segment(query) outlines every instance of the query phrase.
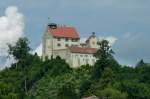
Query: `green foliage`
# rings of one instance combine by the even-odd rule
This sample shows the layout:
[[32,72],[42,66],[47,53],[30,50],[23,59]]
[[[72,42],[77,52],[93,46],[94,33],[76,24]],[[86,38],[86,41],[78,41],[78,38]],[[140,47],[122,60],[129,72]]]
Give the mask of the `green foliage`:
[[101,98],[114,99],[127,99],[127,94],[125,93],[120,92],[120,91],[110,87],[111,88],[107,87],[106,88],[102,90],[97,90],[99,91],[95,92],[95,96],[96,95]]
[[[106,86],[109,85],[113,84],[114,81],[115,83],[115,75],[113,71],[109,68],[105,68],[105,69],[100,80],[101,85],[105,86],[104,85]],[[105,85],[105,84],[106,84],[107,85]]]
[[30,49],[28,45],[28,40],[25,38],[20,38],[15,46],[9,45],[9,54],[15,57],[15,59],[18,61],[10,67],[0,71],[0,99],[79,99],[83,97],[96,96],[101,98],[105,97],[109,99],[150,99],[150,64],[144,63],[144,61],[140,61],[136,67],[136,68],[125,66],[119,65],[117,61],[112,56],[113,52],[108,43],[108,41],[104,40],[98,44],[101,46],[96,55],[95,55],[98,59],[94,66],[86,65],[82,66],[79,68],[73,69],[62,59],[59,56],[50,60],[48,59],[43,62],[41,58],[37,54],[33,55],[29,53]]
[[95,57],[97,57],[99,59],[107,59],[112,58],[112,54],[114,53],[111,48],[111,46],[109,46],[109,42],[107,40],[103,40],[100,42],[98,42],[99,48],[97,52],[96,54],[95,52]]
[[0,83],[0,99],[17,99],[17,94],[12,92],[11,91],[9,87],[11,86],[4,83]]
[[73,85],[74,84],[68,83],[66,83],[66,84],[62,86],[62,87],[58,89],[57,99],[78,99],[78,97],[74,89],[75,89]]
[[137,64],[136,67],[145,66],[146,64],[143,60],[142,58]]
[[109,42],[107,40],[103,40],[100,42],[98,42],[99,48],[97,52],[94,56],[98,59],[94,66],[94,71],[93,72],[92,79],[96,80],[97,79],[101,77],[101,73],[103,72],[105,68],[111,65],[112,64],[108,64],[111,63],[113,61],[113,57],[112,54],[114,53],[111,48],[111,46],[109,46]]
[[49,70],[50,75],[55,76],[60,75],[67,72],[71,72],[71,68],[69,66],[65,61],[66,60],[62,60],[58,55],[56,58],[57,59],[52,59],[49,65],[51,66],[49,66],[50,72]]
[[9,49],[9,54],[12,55],[13,55],[13,56],[16,60],[20,60],[25,58],[28,54],[30,50],[30,46],[29,48],[28,43],[29,43],[27,38],[20,38],[17,42],[15,46],[9,45],[11,44],[8,45]]
[[[32,99],[56,99],[62,97],[77,97],[78,90],[76,89],[78,89],[76,85],[77,83],[77,82],[72,74],[68,73],[65,74],[60,76],[51,77],[49,74],[50,73],[46,73],[48,74],[39,81],[37,83],[29,92],[29,97]],[[69,90],[70,93],[68,93]],[[67,91],[67,94],[66,92]]]
[[149,99],[150,97],[150,86],[146,84],[142,83],[139,82],[135,80],[131,81],[132,80],[128,81],[129,80],[122,82],[120,85],[121,90],[125,91],[126,93],[127,91],[128,97],[128,98],[135,99]]

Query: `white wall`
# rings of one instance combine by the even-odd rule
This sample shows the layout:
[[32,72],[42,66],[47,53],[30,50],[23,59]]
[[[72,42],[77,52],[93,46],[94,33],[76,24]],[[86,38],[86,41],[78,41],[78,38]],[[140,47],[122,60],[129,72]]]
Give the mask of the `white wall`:
[[[80,43],[78,38],[76,41],[72,41],[71,37],[70,39],[69,37],[67,42],[66,39],[67,38],[59,38],[60,40],[59,42],[58,38],[52,36],[50,33],[46,32],[45,31],[43,38],[43,47],[42,52],[43,56],[42,54],[43,58],[43,59],[47,56],[50,58],[52,55],[54,51],[54,50],[67,49],[66,44],[68,44],[68,46],[77,45],[81,44]],[[57,45],[60,44],[60,46]]]
[[87,46],[91,48],[98,48],[98,43],[97,45],[98,40],[97,37],[91,37],[89,40],[89,42],[87,42]]
[[[65,38],[60,38],[60,42],[58,39],[58,38],[53,37],[53,36],[46,32],[43,37],[43,60],[47,55],[50,59],[52,55],[52,53],[54,57],[59,56],[63,59],[65,59],[68,64],[72,67],[75,68],[80,67],[82,65],[87,65],[85,64],[94,65],[96,61],[96,58],[92,55],[94,54],[87,54],[75,53],[71,53],[69,49],[66,49],[68,48],[64,45],[68,44],[70,46],[74,45],[78,45],[79,47],[80,43],[79,40],[75,41],[72,41],[72,39],[68,39],[68,40],[67,42]],[[93,40],[96,41],[94,40],[96,39],[92,39],[90,42],[93,42]],[[62,46],[58,46],[58,43],[62,44],[60,45]]]
[[52,43],[52,39],[53,37],[47,32],[45,32],[43,36],[43,42],[42,46],[43,45],[42,50],[42,54],[43,60],[46,56],[50,57],[52,54],[52,45],[51,47]]
[[96,61],[96,58],[92,55],[94,54],[85,54],[75,53],[71,53],[71,58],[72,62],[71,60],[71,66],[75,68],[80,66],[83,65],[89,64],[90,65],[94,65]]
[[[61,49],[66,49],[67,48],[66,45],[67,44],[69,45],[67,46],[78,45],[80,44],[79,39],[76,41],[72,41],[72,39],[68,39],[68,41],[66,41],[66,38],[60,38],[60,41],[57,40],[59,39],[55,37],[54,39],[53,37],[53,46],[54,50]],[[62,45],[60,46],[58,46],[58,43]]]

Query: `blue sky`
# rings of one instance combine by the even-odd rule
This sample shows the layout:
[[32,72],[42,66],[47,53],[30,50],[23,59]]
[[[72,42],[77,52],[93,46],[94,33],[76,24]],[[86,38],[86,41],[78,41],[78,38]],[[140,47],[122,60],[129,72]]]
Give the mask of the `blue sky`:
[[[6,8],[10,6],[17,6],[20,12],[24,15],[25,21],[25,29],[24,34],[29,38],[30,42],[30,46],[34,49],[41,43],[41,39],[44,31],[48,22],[55,22],[59,24],[63,24],[76,27],[77,30],[82,38],[89,36],[91,32],[96,32],[97,36],[112,36],[117,38],[117,40],[113,47],[114,51],[116,52],[115,56],[118,61],[122,64],[126,64],[131,65],[136,64],[137,60],[143,59],[147,62],[150,62],[150,43],[149,45],[150,39],[150,0],[5,0],[1,0],[0,7],[0,16],[3,16]],[[50,20],[47,18],[50,17]]]

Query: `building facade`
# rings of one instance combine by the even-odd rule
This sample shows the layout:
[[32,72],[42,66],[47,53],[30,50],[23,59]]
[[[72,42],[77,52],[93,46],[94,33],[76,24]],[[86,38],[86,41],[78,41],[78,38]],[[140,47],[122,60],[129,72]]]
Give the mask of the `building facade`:
[[43,36],[43,43],[42,56],[44,60],[46,56],[47,57],[50,59],[52,55],[54,57],[59,56],[63,59],[65,59],[68,64],[72,67],[74,68],[78,67],[82,65],[86,65],[87,64],[92,65],[96,62],[96,58],[92,55],[95,53],[96,53],[98,47],[97,42],[97,36],[96,38],[95,33],[91,33],[93,34],[86,40],[86,42],[81,44],[80,42],[80,38],[79,34],[74,27],[60,26],[59,26],[56,24],[52,23],[47,26],[47,29]]

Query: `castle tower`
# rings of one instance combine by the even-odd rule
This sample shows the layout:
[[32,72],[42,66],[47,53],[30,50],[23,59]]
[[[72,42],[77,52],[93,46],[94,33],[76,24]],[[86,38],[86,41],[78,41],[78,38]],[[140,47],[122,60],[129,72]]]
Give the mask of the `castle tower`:
[[98,40],[95,34],[95,32],[93,32],[91,36],[86,40],[86,43],[87,47],[92,48],[98,48],[97,41],[98,43]]
[[66,49],[70,46],[76,46],[80,45],[80,41],[79,43],[80,38],[79,35],[74,27],[69,27],[62,25],[64,26],[58,26],[58,25],[54,23],[49,23],[51,24],[48,24],[46,32],[44,33],[43,40],[43,55],[42,55],[44,59],[47,55],[48,58],[51,58],[51,56],[55,56],[57,55],[53,53],[56,53],[56,51]]

